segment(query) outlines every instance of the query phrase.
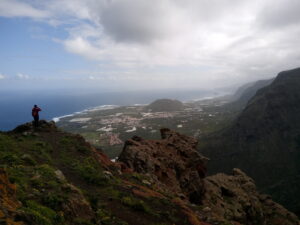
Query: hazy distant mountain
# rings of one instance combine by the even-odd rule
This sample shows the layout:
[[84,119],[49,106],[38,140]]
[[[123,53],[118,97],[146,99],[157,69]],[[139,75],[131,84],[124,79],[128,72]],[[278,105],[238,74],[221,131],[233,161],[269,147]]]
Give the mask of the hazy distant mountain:
[[259,188],[272,195],[272,197],[299,215],[300,211],[300,120],[300,68],[292,70],[281,72],[271,84],[257,91],[255,95],[248,103],[246,107],[240,115],[233,123],[230,127],[201,141],[201,152],[212,159],[209,164],[209,171],[218,172],[225,172],[230,170],[235,167],[241,168],[254,178]]
[[147,110],[154,112],[165,112],[178,111],[183,110],[184,107],[182,102],[178,101],[179,100],[165,99],[160,99],[156,100],[147,106],[146,107]]
[[244,85],[239,88],[238,89],[231,98],[232,103],[231,101],[230,105],[233,106],[241,108],[244,108],[247,104],[250,99],[255,95],[258,90],[264,87],[269,85],[273,82],[274,78],[266,80],[261,80],[254,82],[248,83]]

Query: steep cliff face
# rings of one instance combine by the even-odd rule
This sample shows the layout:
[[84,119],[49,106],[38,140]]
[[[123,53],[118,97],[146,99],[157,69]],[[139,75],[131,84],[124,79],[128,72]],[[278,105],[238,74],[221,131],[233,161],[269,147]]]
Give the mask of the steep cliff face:
[[223,171],[228,172],[235,167],[240,168],[256,180],[258,188],[270,194],[278,201],[300,215],[300,204],[296,199],[300,198],[300,124],[299,116],[300,112],[300,69],[295,69],[289,71],[281,72],[271,84],[259,90],[253,98],[248,103],[246,107],[231,127],[207,138],[201,141],[200,151],[212,159],[208,166],[211,173]]

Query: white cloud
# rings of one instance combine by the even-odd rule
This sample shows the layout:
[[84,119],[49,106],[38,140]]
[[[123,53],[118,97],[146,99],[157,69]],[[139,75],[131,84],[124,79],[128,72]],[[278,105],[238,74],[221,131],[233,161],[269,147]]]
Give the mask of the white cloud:
[[300,4],[298,0],[222,0],[152,0],[61,0],[37,1],[29,0],[24,2],[13,0],[1,0],[0,5],[0,16],[27,16],[40,19],[47,18],[46,23],[55,26],[68,23],[66,30],[70,36],[59,41],[67,51],[98,63],[103,73],[98,76],[91,75],[89,80],[100,80],[99,77],[109,79],[138,81],[147,83],[149,80],[156,81],[167,79],[166,83],[180,85],[182,77],[192,85],[203,85],[209,83],[221,84],[232,82],[236,80],[248,80],[268,77],[275,74],[281,70],[299,66],[300,53],[300,45],[298,39],[300,32]]
[[17,75],[18,80],[19,79],[30,79],[30,76],[25,74],[19,73]]
[[7,78],[6,77],[6,76],[0,73],[0,80],[3,79]]
[[0,16],[9,17],[28,17],[32,18],[39,19],[45,18],[49,16],[49,12],[42,10],[36,8],[30,5],[20,1],[14,0],[1,0],[0,5]]

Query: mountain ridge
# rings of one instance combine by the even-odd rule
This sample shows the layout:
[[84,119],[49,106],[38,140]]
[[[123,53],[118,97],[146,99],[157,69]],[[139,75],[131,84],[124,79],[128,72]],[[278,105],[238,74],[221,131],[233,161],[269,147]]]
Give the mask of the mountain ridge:
[[[223,171],[228,173],[233,167],[238,167],[254,178],[257,183],[260,190],[263,190],[270,194],[277,200],[299,214],[299,204],[295,200],[300,194],[296,187],[300,187],[297,177],[300,171],[299,163],[300,159],[299,143],[300,137],[300,125],[298,117],[300,110],[299,99],[300,101],[300,67],[296,69],[280,72],[271,84],[257,91],[255,96],[251,98],[244,109],[231,126],[202,140],[201,153],[206,155],[212,159],[208,167],[212,173]],[[280,193],[280,190],[285,193],[285,200]],[[278,187],[282,185],[282,189]]]

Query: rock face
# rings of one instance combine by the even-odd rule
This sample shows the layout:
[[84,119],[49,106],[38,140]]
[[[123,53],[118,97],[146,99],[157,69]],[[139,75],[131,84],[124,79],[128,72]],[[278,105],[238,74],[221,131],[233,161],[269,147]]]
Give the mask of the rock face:
[[147,106],[146,109],[151,111],[154,112],[167,112],[178,111],[183,110],[183,103],[177,100],[167,99],[158,99]]
[[119,157],[119,161],[125,164],[136,172],[150,175],[168,189],[175,193],[181,193],[188,198],[191,202],[200,203],[204,191],[203,180],[206,170],[205,164],[206,158],[200,155],[196,150],[197,140],[167,129],[162,129],[161,132],[162,140],[145,140],[139,137],[134,137],[126,142],[123,151]]
[[16,195],[16,189],[15,185],[11,184],[8,179],[6,172],[2,169],[0,167],[0,224],[11,225],[21,225],[24,223],[20,222],[15,222],[15,217],[17,209],[21,206],[20,202],[17,200]]
[[256,94],[248,103],[246,107],[237,119],[233,123],[230,127],[208,138],[201,140],[200,152],[212,159],[208,165],[208,169],[212,174],[218,172],[229,172],[235,167],[240,168],[252,177],[256,182],[259,189],[269,194],[277,201],[282,204],[290,210],[300,215],[300,181],[300,121],[299,117],[300,113],[300,68],[279,73],[275,80],[269,85],[259,90]]
[[236,224],[252,225],[252,224],[293,225],[299,224],[298,218],[293,214],[280,205],[272,201],[271,197],[267,195],[262,195],[257,192],[256,187],[253,180],[239,169],[233,169],[233,174],[231,175],[222,174],[222,173],[207,177],[204,181],[206,190],[203,200],[203,204],[207,212],[207,216],[220,220],[230,221],[231,223]]
[[299,221],[297,217],[280,205],[272,201],[270,196],[258,194],[254,181],[239,169],[233,169],[233,175],[219,174],[212,176],[205,177],[206,170],[205,166],[207,159],[196,152],[197,141],[193,138],[189,137],[167,129],[161,129],[162,140],[145,140],[139,137],[134,137],[126,142],[123,151],[118,160],[135,172],[151,176],[152,180],[152,187],[160,187],[163,193],[170,191],[176,196],[181,197],[184,201],[200,205],[202,209],[199,213],[201,220],[209,224],[263,225],[299,225]]

